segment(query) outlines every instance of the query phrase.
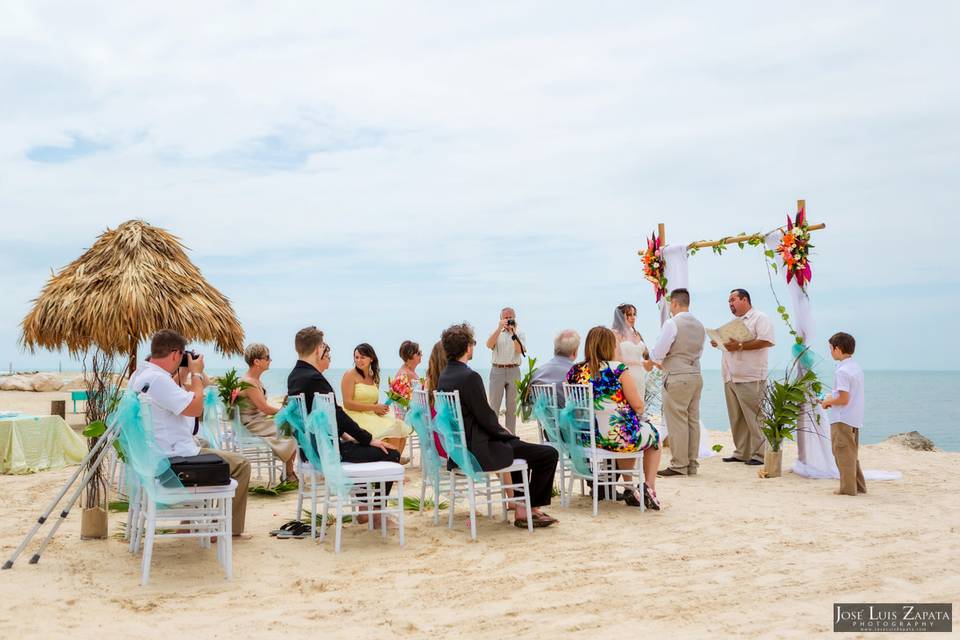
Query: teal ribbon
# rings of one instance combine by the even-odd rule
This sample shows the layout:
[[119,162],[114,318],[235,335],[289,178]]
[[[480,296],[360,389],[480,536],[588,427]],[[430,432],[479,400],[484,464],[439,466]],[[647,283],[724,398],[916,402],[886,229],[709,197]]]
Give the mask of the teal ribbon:
[[[290,398],[288,402],[274,417],[274,421],[279,433],[290,433],[295,439],[312,467],[318,470],[322,470],[322,463],[316,449],[310,441],[309,435],[301,413],[299,399]],[[289,430],[283,429],[284,425],[289,425]]]
[[345,498],[349,492],[352,483],[343,471],[341,460],[334,442],[334,438],[339,438],[339,434],[335,424],[332,424],[326,411],[318,408],[316,401],[314,407],[307,420],[307,431],[317,443],[320,465],[326,485],[341,498]]
[[810,348],[803,344],[797,343],[795,342],[792,346],[792,353],[793,359],[797,361],[802,368],[809,370],[813,368],[815,360],[814,354]]
[[203,401],[203,411],[200,426],[200,432],[203,438],[207,440],[210,444],[211,448],[218,449],[224,448],[220,437],[219,418],[218,409],[219,399],[215,387],[210,386],[205,389]]
[[[557,426],[559,433],[559,438],[568,455],[574,470],[580,475],[592,475],[589,460],[584,451],[590,447],[589,439],[585,444],[583,440],[583,434],[577,425],[578,420],[575,413],[577,409],[585,410],[587,408],[577,406],[568,398],[563,409],[559,411]],[[595,428],[591,424],[589,428]]]
[[[129,391],[124,393],[116,407],[107,420],[109,424],[118,423],[119,429],[118,441],[126,467],[128,494],[132,496],[138,487],[160,504],[174,504],[186,500],[190,495],[170,467],[169,460],[160,450],[156,443],[151,422],[145,419],[137,392]],[[157,479],[164,488],[164,495],[159,495],[157,491]]]
[[460,431],[457,420],[453,411],[447,403],[438,403],[438,409],[434,421],[435,428],[448,455],[465,475],[477,481],[482,477],[482,470],[477,460],[467,447],[466,443],[461,440]]
[[441,459],[434,442],[433,434],[428,425],[427,409],[416,403],[411,403],[406,415],[406,421],[415,431],[419,440],[424,477],[435,477],[441,466]]

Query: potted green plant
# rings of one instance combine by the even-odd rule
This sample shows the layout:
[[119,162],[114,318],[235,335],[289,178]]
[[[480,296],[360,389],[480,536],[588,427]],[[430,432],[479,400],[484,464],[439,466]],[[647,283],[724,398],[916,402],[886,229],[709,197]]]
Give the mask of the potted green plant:
[[528,369],[521,379],[515,382],[517,390],[517,412],[521,417],[521,421],[528,421],[531,416],[533,404],[530,400],[530,386],[534,371],[537,359],[534,357],[527,359],[528,365]]
[[769,445],[764,455],[764,469],[766,477],[780,477],[782,473],[782,446],[785,439],[794,440],[801,419],[805,411],[812,413],[815,420],[820,418],[808,407],[815,407],[821,388],[821,384],[813,370],[804,370],[795,366],[789,369],[782,380],[773,380],[767,383],[760,411],[762,425],[761,429]]

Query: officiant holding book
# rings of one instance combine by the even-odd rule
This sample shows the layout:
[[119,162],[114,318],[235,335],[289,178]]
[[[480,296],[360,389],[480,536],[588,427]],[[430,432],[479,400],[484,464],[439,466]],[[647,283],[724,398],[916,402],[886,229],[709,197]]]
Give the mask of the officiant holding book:
[[741,323],[746,330],[738,339],[732,337],[721,343],[715,338],[711,340],[712,346],[722,349],[722,374],[729,421],[735,448],[732,456],[723,458],[723,462],[742,462],[749,465],[762,465],[766,442],[761,429],[759,412],[765,388],[768,370],[768,351],[774,344],[774,333],[773,326],[768,316],[752,307],[750,295],[745,289],[733,289],[727,303],[736,320],[717,331],[730,335],[722,330],[733,325],[737,329]]

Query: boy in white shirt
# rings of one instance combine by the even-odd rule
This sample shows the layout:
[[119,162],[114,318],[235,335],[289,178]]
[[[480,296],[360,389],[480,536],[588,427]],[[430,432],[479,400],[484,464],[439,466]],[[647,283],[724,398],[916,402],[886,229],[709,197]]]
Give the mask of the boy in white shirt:
[[838,332],[829,339],[833,359],[838,361],[835,376],[834,393],[822,401],[822,407],[830,410],[831,435],[833,452],[840,475],[840,488],[835,494],[855,496],[860,493],[866,493],[865,481],[858,458],[859,431],[863,424],[864,412],[864,376],[862,368],[852,358],[855,348],[855,339],[847,333]]

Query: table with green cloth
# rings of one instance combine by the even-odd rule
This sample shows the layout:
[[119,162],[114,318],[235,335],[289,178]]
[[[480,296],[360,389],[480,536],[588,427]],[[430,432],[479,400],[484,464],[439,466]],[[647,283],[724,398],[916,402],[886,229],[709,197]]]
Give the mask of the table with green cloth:
[[87,444],[85,439],[71,429],[64,419],[59,416],[37,416],[20,415],[16,416],[0,418],[0,474],[23,474],[50,469],[54,469],[81,462],[87,452]]

